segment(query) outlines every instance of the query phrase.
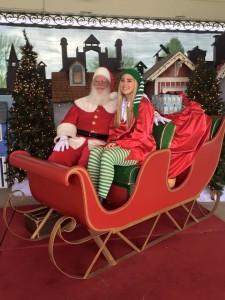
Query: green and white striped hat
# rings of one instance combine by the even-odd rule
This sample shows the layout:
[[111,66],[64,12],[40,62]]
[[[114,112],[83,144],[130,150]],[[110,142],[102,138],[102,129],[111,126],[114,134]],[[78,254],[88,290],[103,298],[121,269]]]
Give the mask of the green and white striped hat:
[[138,111],[139,105],[143,96],[144,92],[144,81],[142,75],[135,69],[129,68],[131,69],[123,69],[120,74],[120,78],[125,74],[129,74],[134,77],[134,78],[137,82],[139,86],[138,90],[133,103],[134,103],[134,114],[136,118],[138,114]]

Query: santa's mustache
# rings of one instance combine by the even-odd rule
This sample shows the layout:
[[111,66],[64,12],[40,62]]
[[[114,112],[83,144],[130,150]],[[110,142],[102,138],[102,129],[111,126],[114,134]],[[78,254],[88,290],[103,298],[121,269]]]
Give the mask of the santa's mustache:
[[105,89],[100,92],[92,85],[90,93],[88,97],[90,101],[91,101],[96,104],[101,105],[99,104],[103,105],[109,101],[110,99],[110,88]]

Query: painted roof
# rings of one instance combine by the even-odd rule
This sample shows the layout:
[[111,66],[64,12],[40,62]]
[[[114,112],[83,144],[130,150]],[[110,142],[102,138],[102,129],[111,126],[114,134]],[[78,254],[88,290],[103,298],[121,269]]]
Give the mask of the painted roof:
[[144,80],[147,81],[152,81],[154,80],[168,68],[177,61],[181,61],[186,65],[192,70],[196,69],[195,68],[195,66],[192,62],[186,55],[179,51],[175,53],[171,53],[166,56],[162,58],[152,67],[146,72],[143,75]]

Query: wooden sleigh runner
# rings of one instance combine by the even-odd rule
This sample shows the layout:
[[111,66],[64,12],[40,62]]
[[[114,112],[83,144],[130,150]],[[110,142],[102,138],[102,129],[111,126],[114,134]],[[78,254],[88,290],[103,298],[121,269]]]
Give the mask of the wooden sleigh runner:
[[[42,222],[28,240],[37,240],[37,234],[53,211],[61,212],[62,216],[56,223],[51,232],[49,240],[49,253],[51,261],[61,272],[70,277],[77,278],[89,278],[110,267],[115,265],[122,260],[151,246],[164,239],[209,216],[214,212],[220,201],[220,193],[215,191],[215,203],[211,211],[204,210],[196,200],[201,192],[207,185],[215,171],[218,163],[222,146],[225,128],[225,118],[215,118],[213,124],[214,128],[211,134],[211,139],[203,145],[183,181],[173,189],[169,188],[167,183],[170,158],[170,150],[162,148],[150,154],[139,169],[132,188],[125,199],[120,200],[118,205],[117,197],[122,195],[122,190],[127,190],[123,185],[119,186],[115,180],[110,191],[109,197],[112,205],[110,209],[101,205],[94,186],[86,169],[79,166],[69,168],[30,156],[26,151],[14,151],[10,157],[10,165],[26,170],[32,194],[37,201],[49,208],[48,212]],[[72,247],[81,245],[81,251],[71,253],[71,259],[79,260],[74,253],[86,255],[85,260],[88,265],[80,269],[81,261],[74,263],[74,267],[78,267],[77,273],[65,271],[56,261],[55,253],[58,245],[63,242]],[[3,210],[3,217],[8,228],[12,231],[7,220],[7,207],[11,205],[11,200],[14,195],[10,193]],[[141,239],[137,240],[129,230],[137,226],[145,231]],[[126,245],[129,250],[121,251],[119,255],[115,249],[119,239]],[[169,232],[163,229],[161,233],[157,229],[166,217],[169,222]],[[162,125],[164,135],[166,126],[172,126],[172,122]],[[88,254],[84,251],[85,244],[88,248]],[[173,213],[178,209],[180,213]]]

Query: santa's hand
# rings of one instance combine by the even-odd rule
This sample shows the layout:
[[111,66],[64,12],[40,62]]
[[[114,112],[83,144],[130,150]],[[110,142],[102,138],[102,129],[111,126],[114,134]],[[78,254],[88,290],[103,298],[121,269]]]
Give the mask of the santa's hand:
[[64,148],[69,149],[69,141],[67,136],[62,136],[56,144],[53,149],[53,150],[58,152],[61,151],[62,151],[62,152],[66,149]]
[[154,123],[157,127],[159,123],[160,122],[164,124],[167,122],[170,122],[171,120],[162,116],[156,111],[154,111]]

